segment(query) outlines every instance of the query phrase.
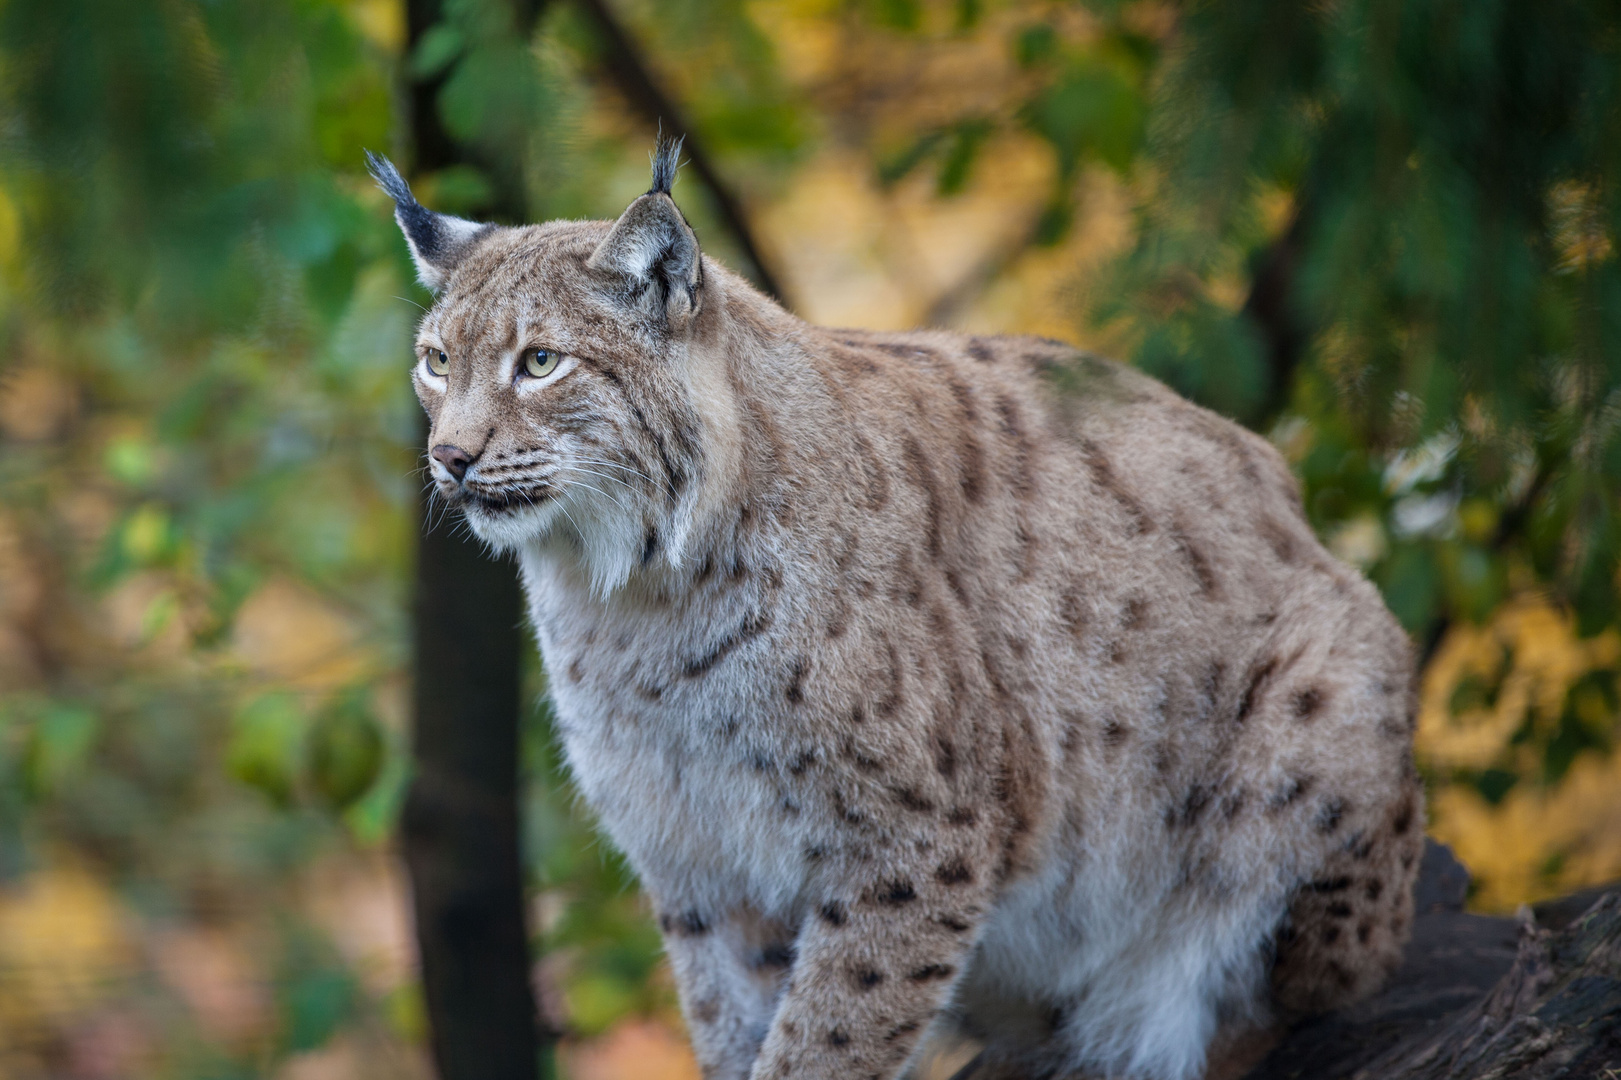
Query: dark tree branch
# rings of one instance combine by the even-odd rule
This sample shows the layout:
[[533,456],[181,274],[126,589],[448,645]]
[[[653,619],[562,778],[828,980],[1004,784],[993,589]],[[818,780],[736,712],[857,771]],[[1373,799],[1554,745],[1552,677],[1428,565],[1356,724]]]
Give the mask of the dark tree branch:
[[755,270],[755,282],[775,299],[785,303],[784,293],[761,251],[737,196],[719,175],[701,140],[697,138],[673,98],[660,90],[634,41],[602,0],[577,0],[578,6],[593,25],[605,48],[601,59],[605,73],[625,98],[647,121],[673,129],[673,133],[686,135],[685,151],[692,166],[712,196],[725,225]]
[[1014,266],[1024,254],[1037,244],[1043,227],[1042,214],[1037,214],[1032,222],[1002,246],[993,249],[976,262],[961,278],[938,295],[925,311],[922,324],[927,327],[946,327],[1004,274]]
[[[511,565],[488,558],[476,541],[445,526],[430,529],[424,504],[416,565],[413,644],[413,779],[404,810],[401,841],[410,877],[433,1059],[441,1080],[535,1080],[541,1043],[530,976],[519,825],[521,600]],[[436,107],[443,76],[408,87],[416,170],[422,173],[461,163],[477,163],[496,181],[495,215],[515,222],[526,217],[518,169],[491,161],[449,137]],[[408,0],[409,41],[412,48],[443,16],[441,0]],[[528,33],[546,0],[529,0],[516,12],[518,30]]]
[[1242,311],[1260,331],[1265,346],[1268,376],[1264,397],[1257,412],[1257,428],[1264,427],[1279,415],[1287,404],[1294,377],[1309,340],[1309,333],[1301,324],[1294,306],[1295,279],[1308,225],[1308,208],[1302,203],[1289,227],[1257,260],[1252,286]]

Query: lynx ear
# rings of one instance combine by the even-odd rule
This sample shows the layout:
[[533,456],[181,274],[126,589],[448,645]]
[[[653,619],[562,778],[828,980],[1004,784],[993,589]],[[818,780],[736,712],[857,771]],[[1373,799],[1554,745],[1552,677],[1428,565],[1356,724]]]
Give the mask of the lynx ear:
[[674,329],[686,324],[699,309],[702,283],[702,260],[697,238],[669,194],[675,178],[681,141],[660,138],[654,155],[652,188],[629,206],[587,262],[586,267],[618,278],[630,303],[650,317],[664,321]]
[[370,174],[382,190],[395,201],[395,218],[405,237],[416,265],[419,278],[424,286],[436,293],[442,288],[452,272],[480,236],[496,227],[428,210],[420,205],[394,165],[388,159],[367,150],[366,157]]

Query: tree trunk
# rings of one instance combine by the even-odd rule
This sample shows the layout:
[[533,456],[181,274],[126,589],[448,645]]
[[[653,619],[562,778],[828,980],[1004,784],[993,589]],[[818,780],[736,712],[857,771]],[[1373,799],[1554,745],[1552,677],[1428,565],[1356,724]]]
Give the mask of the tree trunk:
[[[424,499],[416,565],[413,638],[413,778],[402,821],[402,844],[411,882],[432,1055],[441,1080],[535,1080],[541,1043],[530,972],[519,826],[519,762],[521,602],[516,574],[509,562],[493,560],[452,516],[435,527]],[[441,80],[415,82],[408,88],[416,172],[430,171],[470,160],[472,155],[448,136],[439,120],[436,102]],[[440,0],[409,0],[410,48],[442,17]],[[496,213],[511,220],[523,219],[522,194],[498,184]],[[496,179],[517,170],[493,170]]]

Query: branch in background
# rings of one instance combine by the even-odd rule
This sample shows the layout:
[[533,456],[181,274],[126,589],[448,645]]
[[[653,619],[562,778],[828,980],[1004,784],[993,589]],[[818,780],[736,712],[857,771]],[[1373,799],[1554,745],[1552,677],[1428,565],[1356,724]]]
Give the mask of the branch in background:
[[686,136],[685,150],[691,165],[711,194],[725,225],[755,270],[755,280],[762,289],[780,302],[785,302],[784,293],[760,250],[739,199],[714,168],[712,160],[672,98],[659,89],[634,42],[602,0],[577,0],[579,9],[587,16],[605,46],[602,63],[607,76],[635,109],[641,112],[648,122],[666,126]]
[[939,294],[924,312],[923,325],[927,327],[946,327],[1036,244],[1042,232],[1045,212],[1037,214],[1028,227],[1018,232],[1010,242],[993,250],[977,261],[959,281]]
[[1264,341],[1268,373],[1265,395],[1256,414],[1256,429],[1267,427],[1287,405],[1295,374],[1310,336],[1301,325],[1293,307],[1296,272],[1303,248],[1308,216],[1308,209],[1303,203],[1289,227],[1258,259],[1249,295],[1241,312],[1257,326]]

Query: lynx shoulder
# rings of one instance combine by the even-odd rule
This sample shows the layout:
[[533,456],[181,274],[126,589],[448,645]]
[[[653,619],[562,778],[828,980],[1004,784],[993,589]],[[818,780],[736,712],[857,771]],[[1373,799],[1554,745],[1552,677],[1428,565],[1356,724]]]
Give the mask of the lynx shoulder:
[[436,485],[483,539],[517,557],[571,770],[610,838],[628,855],[655,907],[706,1078],[903,1077],[929,1032],[964,1032],[985,1046],[975,1077],[1106,1075],[1185,1080],[1255,1029],[1369,994],[1396,965],[1408,931],[1424,810],[1410,752],[1413,706],[1409,644],[1372,587],[1315,541],[1288,470],[1269,444],[1134,371],[1047,339],[831,330],[802,323],[704,255],[669,193],[675,150],[661,146],[654,186],[617,220],[496,228],[425,211],[386,161],[373,162],[436,302],[421,324],[414,383],[432,422],[430,464]]

